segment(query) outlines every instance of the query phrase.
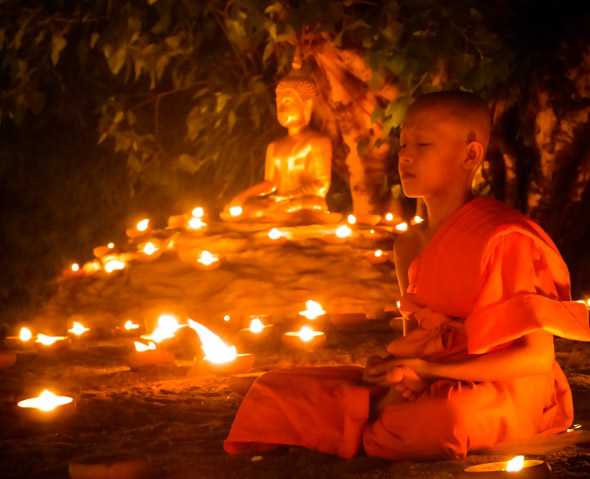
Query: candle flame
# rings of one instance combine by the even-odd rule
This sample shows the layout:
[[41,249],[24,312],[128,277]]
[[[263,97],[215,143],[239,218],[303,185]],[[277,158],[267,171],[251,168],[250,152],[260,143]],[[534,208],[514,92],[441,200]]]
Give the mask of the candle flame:
[[424,221],[423,218],[422,218],[418,215],[417,215],[413,218],[413,222],[416,224],[418,224]]
[[51,411],[57,407],[66,404],[70,403],[74,400],[72,398],[68,397],[57,396],[48,390],[44,390],[37,398],[33,398],[21,401],[18,404],[19,407],[28,408],[36,408],[45,411]]
[[404,222],[395,226],[395,228],[399,231],[406,231],[408,228],[408,224]]
[[309,327],[308,326],[304,326],[297,332],[290,332],[284,333],[291,336],[298,336],[302,341],[307,342],[311,341],[315,336],[318,336],[324,334],[321,332],[315,331]]
[[144,219],[140,221],[139,221],[136,226],[136,229],[141,232],[145,232],[148,228],[149,224],[149,219]]
[[351,235],[352,231],[348,226],[344,225],[341,226],[337,228],[335,233],[337,237],[341,238],[345,238]]
[[144,352],[150,350],[154,350],[156,349],[156,345],[152,342],[150,341],[148,345],[146,345],[140,342],[135,341],[134,343],[136,351],[140,352]]
[[68,332],[70,332],[78,336],[79,336],[90,329],[85,327],[80,323],[78,322],[74,322],[73,325],[72,329],[68,330]]
[[97,260],[95,260],[84,264],[82,268],[85,272],[89,273],[93,273],[101,270],[102,268],[102,264]]
[[127,330],[139,329],[139,325],[134,323],[130,320],[129,320],[124,324],[124,328]]
[[354,225],[357,221],[356,217],[352,214],[351,214],[347,216],[347,221],[350,225]]
[[106,261],[104,265],[104,268],[107,273],[110,273],[117,270],[121,270],[125,268],[126,264],[125,262],[115,258],[107,260]]
[[51,345],[58,341],[66,339],[65,337],[55,337],[49,336],[42,334],[38,334],[36,342],[46,345]]
[[208,251],[202,251],[198,260],[197,261],[202,264],[208,266],[217,261],[219,261],[219,258],[215,257],[213,254]]
[[224,319],[225,323],[226,322],[230,321],[230,317],[229,315],[225,315],[223,319]]
[[71,270],[75,272],[77,272],[80,268],[78,264],[77,263],[73,263],[71,266]]
[[505,471],[509,472],[517,472],[521,470],[524,466],[524,456],[520,455],[522,456],[517,456],[512,459],[507,463]]
[[235,346],[228,346],[214,333],[204,326],[188,318],[189,327],[193,328],[197,333],[202,343],[202,348],[205,353],[205,358],[213,363],[220,364],[235,360],[237,353]]
[[189,228],[194,229],[199,229],[207,225],[198,217],[192,217],[188,222],[188,224]]
[[375,234],[375,230],[373,229],[371,229],[370,232],[370,234]]
[[282,235],[280,231],[276,228],[272,228],[269,232],[268,235],[270,239],[275,240],[279,239]]
[[19,336],[22,341],[24,342],[28,341],[32,338],[32,334],[30,330],[28,328],[24,327],[22,328],[21,328]]
[[311,300],[306,301],[306,310],[299,313],[300,314],[308,319],[313,320],[322,315],[326,313],[325,312],[320,304]]
[[393,214],[391,213],[387,213],[385,216],[386,221],[392,221],[394,218]]
[[398,310],[400,308],[401,304],[400,300],[399,302],[398,300],[396,303]]
[[108,243],[107,247],[110,249],[113,249],[115,245],[113,244],[115,243],[112,242]]
[[153,331],[151,335],[142,336],[143,339],[156,341],[154,342],[159,343],[165,339],[173,338],[175,336],[175,332],[181,327],[178,323],[178,321],[175,316],[164,314],[158,318],[158,327]]
[[238,206],[233,206],[235,207],[231,207],[229,211],[232,216],[239,216],[241,215],[243,211],[242,207]]
[[374,252],[374,256],[377,257],[381,257],[383,255],[383,251],[379,249]]
[[201,207],[197,207],[193,209],[192,212],[193,217],[198,218],[202,218],[204,215],[204,209]]
[[261,322],[259,318],[255,318],[251,320],[250,327],[249,329],[254,333],[260,333],[264,329],[265,325]]
[[142,249],[143,253],[148,254],[146,255],[151,255],[158,251],[158,248],[151,242],[147,242],[143,247]]

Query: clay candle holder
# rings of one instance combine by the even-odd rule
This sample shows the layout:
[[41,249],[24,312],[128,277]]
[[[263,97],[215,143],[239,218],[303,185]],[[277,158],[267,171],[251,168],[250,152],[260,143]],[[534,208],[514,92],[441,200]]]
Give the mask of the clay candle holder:
[[139,479],[147,477],[151,467],[151,462],[149,456],[142,454],[133,454],[121,453],[119,454],[88,456],[75,459],[69,463],[68,472],[71,479]]
[[32,333],[28,328],[24,327],[20,329],[19,336],[7,336],[3,341],[4,346],[9,349],[21,349],[33,343],[32,338]]
[[541,460],[525,460],[523,456],[518,456],[509,461],[504,461],[481,464],[469,467],[460,473],[458,479],[547,479],[552,477],[550,465]]
[[248,354],[237,354],[236,346],[228,346],[214,333],[204,326],[188,318],[189,327],[196,331],[200,338],[205,356],[201,363],[201,367],[205,370],[212,373],[223,375],[229,375],[243,373],[249,371],[254,366],[255,360],[254,355]]
[[68,348],[70,342],[70,338],[65,336],[49,336],[42,334],[38,334],[37,338],[35,342],[36,347],[41,351],[59,351],[64,350]]
[[303,326],[298,332],[287,332],[282,335],[282,341],[284,345],[294,348],[307,349],[314,349],[324,343],[326,339],[325,333],[313,330],[307,326]]
[[126,235],[130,238],[136,238],[145,234],[149,231],[150,227],[149,226],[149,219],[143,219],[137,223],[137,225],[133,228],[128,228],[126,231]]
[[127,361],[132,371],[143,371],[159,365],[163,365],[174,364],[175,359],[173,354],[165,349],[157,348],[155,344],[151,342],[147,345],[139,342],[135,342],[135,350],[127,356]]
[[72,397],[58,396],[45,389],[38,397],[28,399],[21,401],[17,404],[17,414],[23,419],[27,421],[39,423],[46,423],[59,422],[68,419],[74,413],[76,406],[76,402]]
[[239,337],[246,343],[251,344],[259,344],[268,340],[272,330],[272,325],[264,324],[260,318],[264,318],[264,314],[260,316],[250,316],[251,320],[248,328],[241,329],[238,333]]

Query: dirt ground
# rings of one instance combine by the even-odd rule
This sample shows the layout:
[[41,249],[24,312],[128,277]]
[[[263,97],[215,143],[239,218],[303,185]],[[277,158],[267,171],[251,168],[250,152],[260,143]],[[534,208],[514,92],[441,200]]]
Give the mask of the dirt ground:
[[[403,478],[452,478],[468,465],[511,458],[505,455],[470,455],[466,460],[395,463],[362,456],[347,460],[311,451],[295,448],[261,456],[225,454],[222,445],[242,397],[228,387],[229,378],[204,374],[193,366],[193,361],[180,359],[173,365],[156,367],[141,373],[130,371],[125,359],[132,346],[130,337],[75,341],[66,351],[53,353],[26,350],[19,352],[16,366],[0,373],[1,408],[0,469],[5,479],[62,479],[68,477],[67,468],[70,461],[80,456],[127,451],[143,451],[151,457],[152,469],[149,478],[191,479],[216,478],[353,478],[358,479]],[[256,355],[257,363],[254,371],[309,365],[360,364],[369,352],[380,351],[394,334],[385,321],[377,320],[358,327],[340,329],[327,327],[328,341],[322,349],[308,352],[287,350],[276,341],[249,349]],[[77,411],[64,424],[40,426],[24,422],[14,414],[17,400],[34,396],[46,386],[58,393],[72,395],[77,398]],[[590,390],[589,345],[557,340],[558,356],[572,384],[578,422],[590,424]],[[543,456],[558,478],[586,478],[590,472],[590,444],[577,444]],[[187,355],[186,345],[175,346],[178,356]]]

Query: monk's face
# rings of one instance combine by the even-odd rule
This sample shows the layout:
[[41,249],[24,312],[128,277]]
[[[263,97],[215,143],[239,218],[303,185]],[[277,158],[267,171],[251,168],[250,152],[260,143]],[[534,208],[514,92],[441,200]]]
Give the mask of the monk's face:
[[467,156],[467,134],[459,122],[453,119],[448,108],[428,106],[424,105],[409,111],[401,130],[399,160],[398,166],[403,189],[406,196],[429,198],[446,195],[452,188],[464,188],[466,180],[466,173],[461,166],[462,162]]
[[305,126],[309,121],[311,112],[307,112],[307,105],[299,96],[295,91],[288,89],[283,90],[279,90],[276,92],[277,114],[277,118],[280,124],[286,128],[293,127],[298,127]]

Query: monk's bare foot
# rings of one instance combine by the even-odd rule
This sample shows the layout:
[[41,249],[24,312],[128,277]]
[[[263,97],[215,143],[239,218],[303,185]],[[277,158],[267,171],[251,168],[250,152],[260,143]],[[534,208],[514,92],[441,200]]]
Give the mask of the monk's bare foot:
[[387,375],[387,379],[395,385],[391,388],[396,390],[405,401],[413,401],[416,399],[428,388],[429,384],[418,376],[410,367],[400,366],[391,371]]

